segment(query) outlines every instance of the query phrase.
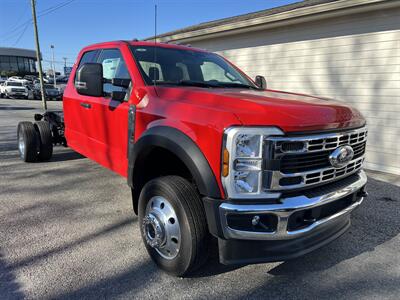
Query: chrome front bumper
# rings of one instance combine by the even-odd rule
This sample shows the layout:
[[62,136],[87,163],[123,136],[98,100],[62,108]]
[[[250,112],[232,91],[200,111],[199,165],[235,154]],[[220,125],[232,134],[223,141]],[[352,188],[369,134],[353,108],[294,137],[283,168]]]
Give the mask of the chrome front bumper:
[[[367,181],[367,177],[364,171],[360,171],[358,180],[338,190],[319,196],[310,198],[304,195],[285,198],[281,199],[279,204],[240,204],[224,203],[219,206],[219,213],[223,234],[226,239],[255,240],[275,240],[294,239],[306,235],[315,230],[331,223],[338,219],[347,215],[362,203],[364,197],[359,197],[354,203],[342,210],[334,214],[310,224],[307,227],[292,231],[288,231],[288,221],[290,216],[294,213],[301,210],[313,208],[335,201],[355,193],[365,186]],[[227,217],[230,214],[271,214],[276,216],[278,221],[275,231],[271,232],[248,231],[235,229],[229,227]]]

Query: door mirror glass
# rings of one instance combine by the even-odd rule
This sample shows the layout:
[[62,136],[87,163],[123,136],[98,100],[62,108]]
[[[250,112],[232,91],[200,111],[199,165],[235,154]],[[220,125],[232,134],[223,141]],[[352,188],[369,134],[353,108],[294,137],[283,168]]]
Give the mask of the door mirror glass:
[[258,87],[262,89],[266,89],[267,87],[267,83],[265,77],[261,76],[262,75],[257,75],[255,79],[255,82]]
[[92,96],[95,97],[99,97],[103,96],[103,69],[102,64],[96,63],[85,63],[81,65],[77,71],[75,82],[75,87],[78,93],[82,95]]

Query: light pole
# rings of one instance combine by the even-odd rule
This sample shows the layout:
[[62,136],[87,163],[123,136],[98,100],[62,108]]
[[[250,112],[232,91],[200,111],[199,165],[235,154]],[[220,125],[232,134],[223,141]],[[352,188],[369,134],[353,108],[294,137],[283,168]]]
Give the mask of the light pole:
[[53,74],[54,84],[54,88],[56,88],[56,76],[55,71],[56,73],[55,69],[54,56],[54,45],[51,45],[52,53],[52,64]]

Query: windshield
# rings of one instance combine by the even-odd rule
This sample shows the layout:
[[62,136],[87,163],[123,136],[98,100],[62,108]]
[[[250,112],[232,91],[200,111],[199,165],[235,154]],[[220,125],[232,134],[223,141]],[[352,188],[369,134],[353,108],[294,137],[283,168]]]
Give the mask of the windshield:
[[55,89],[53,85],[51,85],[45,84],[44,87],[46,89]]
[[12,82],[10,81],[6,84],[9,86],[22,86],[22,83],[18,82]]
[[249,79],[221,57],[213,53],[203,52],[192,50],[185,50],[159,47],[149,46],[131,46],[132,52],[139,66],[139,68],[146,84],[151,85],[155,83],[158,85],[188,85],[202,87],[212,87],[247,88],[258,89]]

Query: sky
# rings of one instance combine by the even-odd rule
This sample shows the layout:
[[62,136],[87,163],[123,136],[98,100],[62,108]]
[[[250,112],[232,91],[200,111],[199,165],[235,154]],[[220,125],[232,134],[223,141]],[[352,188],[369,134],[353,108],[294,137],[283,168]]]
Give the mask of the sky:
[[[61,70],[64,64],[63,57],[67,58],[67,65],[72,66],[80,49],[87,45],[99,42],[115,40],[128,40],[136,38],[140,39],[153,36],[154,32],[154,7],[157,3],[157,30],[159,34],[208,21],[234,16],[293,3],[300,0],[160,0],[144,0],[140,1],[130,0],[36,0],[40,45],[43,58],[43,68],[47,71],[51,66],[52,53],[50,46],[54,45],[56,69]],[[0,47],[10,47],[35,49],[30,0],[0,0]]]

